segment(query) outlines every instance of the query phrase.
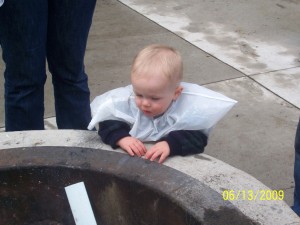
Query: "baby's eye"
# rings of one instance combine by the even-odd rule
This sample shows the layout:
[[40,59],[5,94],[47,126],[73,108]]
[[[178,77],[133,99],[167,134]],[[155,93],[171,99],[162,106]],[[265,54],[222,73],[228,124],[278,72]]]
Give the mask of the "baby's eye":
[[156,101],[160,100],[160,98],[154,97],[150,98],[154,101]]

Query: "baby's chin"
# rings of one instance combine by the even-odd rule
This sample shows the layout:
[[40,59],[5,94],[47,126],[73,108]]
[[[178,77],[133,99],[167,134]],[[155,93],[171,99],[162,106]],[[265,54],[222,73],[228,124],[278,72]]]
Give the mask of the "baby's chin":
[[146,114],[144,113],[145,116],[152,118],[155,118],[153,119],[161,117],[164,113],[155,114],[151,113],[153,114]]
[[145,110],[141,110],[144,115],[148,117],[154,117],[155,115],[150,111]]

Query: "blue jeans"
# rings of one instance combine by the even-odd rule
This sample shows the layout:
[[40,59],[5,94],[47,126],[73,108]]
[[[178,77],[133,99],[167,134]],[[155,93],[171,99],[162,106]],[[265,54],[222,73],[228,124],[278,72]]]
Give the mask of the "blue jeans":
[[299,217],[300,215],[300,119],[299,121],[296,133],[295,142],[295,155],[294,174],[295,186],[294,193],[294,204],[292,208],[298,215]]
[[54,90],[55,106],[57,125],[59,129],[86,129],[91,119],[90,102],[90,92],[88,86],[88,79],[84,69],[84,58],[88,34],[92,21],[96,0],[6,0],[0,10],[0,42],[3,54],[2,56],[5,63],[5,70],[4,74],[5,82],[5,123],[6,131],[31,130],[37,130],[44,129],[44,86],[46,79],[46,59],[48,62],[48,66],[52,76],[52,81]]

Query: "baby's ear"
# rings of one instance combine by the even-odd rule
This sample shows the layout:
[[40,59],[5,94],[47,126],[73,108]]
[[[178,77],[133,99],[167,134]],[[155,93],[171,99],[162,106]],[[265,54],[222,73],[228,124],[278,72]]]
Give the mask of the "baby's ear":
[[175,91],[174,95],[173,100],[175,100],[181,95],[183,88],[182,86],[178,86]]

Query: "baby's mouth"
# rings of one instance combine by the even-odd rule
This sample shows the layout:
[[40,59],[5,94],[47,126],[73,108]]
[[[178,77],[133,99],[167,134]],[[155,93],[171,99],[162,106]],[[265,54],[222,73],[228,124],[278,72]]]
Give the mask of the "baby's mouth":
[[146,110],[141,110],[146,114],[150,114],[151,112],[152,111]]
[[149,115],[148,116],[152,114],[150,110],[148,110],[142,109],[142,111],[145,115]]

